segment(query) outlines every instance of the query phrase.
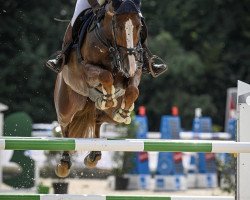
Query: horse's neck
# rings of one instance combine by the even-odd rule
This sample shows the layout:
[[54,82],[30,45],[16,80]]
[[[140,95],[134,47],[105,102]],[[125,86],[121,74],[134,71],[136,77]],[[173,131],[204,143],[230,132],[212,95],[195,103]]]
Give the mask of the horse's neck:
[[109,14],[105,13],[105,17],[104,18],[100,23],[100,26],[101,32],[102,30],[104,34],[108,40],[112,41],[113,38],[112,33],[112,18]]
[[[86,38],[82,46],[81,52],[83,56],[86,63],[89,63],[97,65],[106,69],[110,71],[112,71],[110,54],[108,47],[100,42],[100,40],[96,37],[95,32],[95,30],[92,31],[87,33]],[[106,26],[110,26],[107,21],[107,17],[105,16],[103,20],[100,23],[98,27],[97,27],[101,37],[106,41],[112,41],[112,33],[111,35],[109,28]]]

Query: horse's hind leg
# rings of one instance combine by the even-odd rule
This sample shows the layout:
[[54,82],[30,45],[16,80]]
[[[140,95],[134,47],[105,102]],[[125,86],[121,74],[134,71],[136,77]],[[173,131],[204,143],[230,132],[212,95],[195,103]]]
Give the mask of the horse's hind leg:
[[[92,168],[96,167],[96,166],[98,162],[101,158],[102,154],[101,155],[101,151],[92,151],[85,157],[84,161],[84,165],[85,164],[87,168]],[[94,136],[95,138],[99,138],[100,136],[100,128],[101,124],[96,124],[95,130],[95,134]]]
[[62,157],[60,161],[60,163],[58,163],[56,167],[55,172],[58,177],[64,178],[68,176],[70,172],[70,168],[72,164],[70,158],[70,153],[68,151],[64,151],[62,155]]
[[[84,107],[86,103],[86,98],[83,97],[72,90],[70,88],[64,81],[63,76],[62,78],[62,73],[60,73],[57,78],[54,95],[55,105],[57,113],[58,120],[61,126],[63,135],[65,137],[69,137],[69,132],[68,130],[69,126],[68,126],[71,121],[72,117],[76,114],[75,113],[84,108]],[[58,177],[65,177],[69,175],[70,171],[71,164],[70,157],[70,152],[66,151],[62,154],[61,160],[60,161],[56,167],[55,172]]]

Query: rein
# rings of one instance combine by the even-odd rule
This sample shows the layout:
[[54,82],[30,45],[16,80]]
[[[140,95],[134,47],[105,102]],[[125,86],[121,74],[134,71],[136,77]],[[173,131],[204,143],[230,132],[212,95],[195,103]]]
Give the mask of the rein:
[[[112,61],[111,60],[111,65],[113,73],[117,73],[114,71],[117,71],[127,78],[131,77],[130,76],[128,70],[125,68],[123,63],[127,56],[134,55],[137,63],[137,68],[138,68],[142,67],[143,63],[143,50],[141,42],[141,38],[139,38],[139,42],[138,42],[137,46],[133,47],[134,48],[129,48],[117,45],[116,21],[116,17],[117,13],[115,13],[112,17],[111,30],[114,37],[114,42],[110,41],[103,32],[100,23],[101,20],[103,20],[103,15],[107,12],[106,7],[107,6],[103,6],[99,11],[99,12],[95,18],[96,19],[92,19],[92,23],[94,23],[94,28],[89,31],[93,31],[95,36],[100,43],[107,48],[109,52],[109,56],[111,57]],[[77,48],[77,52],[78,62],[84,64],[84,59],[81,53],[81,48],[83,37],[81,34],[78,44]],[[135,5],[131,0],[127,0],[134,5],[133,6]],[[136,7],[136,12],[140,13],[140,9],[139,11]]]
[[[100,24],[100,22],[97,23],[97,25],[94,30],[95,37],[99,40],[98,41],[108,49],[110,57],[112,58],[111,67],[112,65],[112,70],[116,69],[117,71],[122,73],[125,77],[129,78],[130,76],[129,74],[124,67],[123,62],[126,57],[130,55],[134,55],[137,62],[138,67],[141,67],[143,64],[143,49],[141,43],[141,39],[139,39],[138,45],[133,48],[129,48],[117,45],[116,21],[116,14],[112,16],[112,24],[111,22],[112,28],[111,26],[113,37],[114,35],[114,42],[110,41],[105,35],[102,31]],[[120,52],[122,51],[126,52],[123,54]]]

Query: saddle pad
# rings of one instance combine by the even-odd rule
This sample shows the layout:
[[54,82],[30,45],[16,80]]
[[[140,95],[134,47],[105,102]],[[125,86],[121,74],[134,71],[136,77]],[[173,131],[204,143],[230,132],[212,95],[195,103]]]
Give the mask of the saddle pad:
[[93,9],[87,9],[83,11],[82,11],[78,17],[77,18],[74,24],[73,29],[73,39],[75,44],[78,43],[77,41],[81,40],[80,36],[86,37],[85,36],[88,30],[88,28],[93,20],[94,14],[92,10]]
[[76,46],[77,52],[78,63],[82,63],[84,59],[81,54],[81,49],[82,45],[87,33],[87,31],[93,31],[96,26],[98,22],[100,22],[104,16],[105,12],[105,6],[103,5],[96,15],[94,13],[92,9],[92,8],[84,10],[79,16],[76,20],[76,21],[73,28],[73,48],[75,48]]

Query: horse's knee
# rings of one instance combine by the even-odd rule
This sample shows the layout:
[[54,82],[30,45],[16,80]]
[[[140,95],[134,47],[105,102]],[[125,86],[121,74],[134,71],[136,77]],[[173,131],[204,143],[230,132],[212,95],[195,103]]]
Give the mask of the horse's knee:
[[135,101],[137,99],[139,95],[139,89],[136,87],[132,85],[129,85],[126,90],[125,95],[126,98],[131,98],[131,100]]
[[104,71],[99,74],[99,79],[101,83],[101,84],[106,85],[111,85],[109,86],[113,85],[113,78],[112,73],[111,73],[108,71]]

